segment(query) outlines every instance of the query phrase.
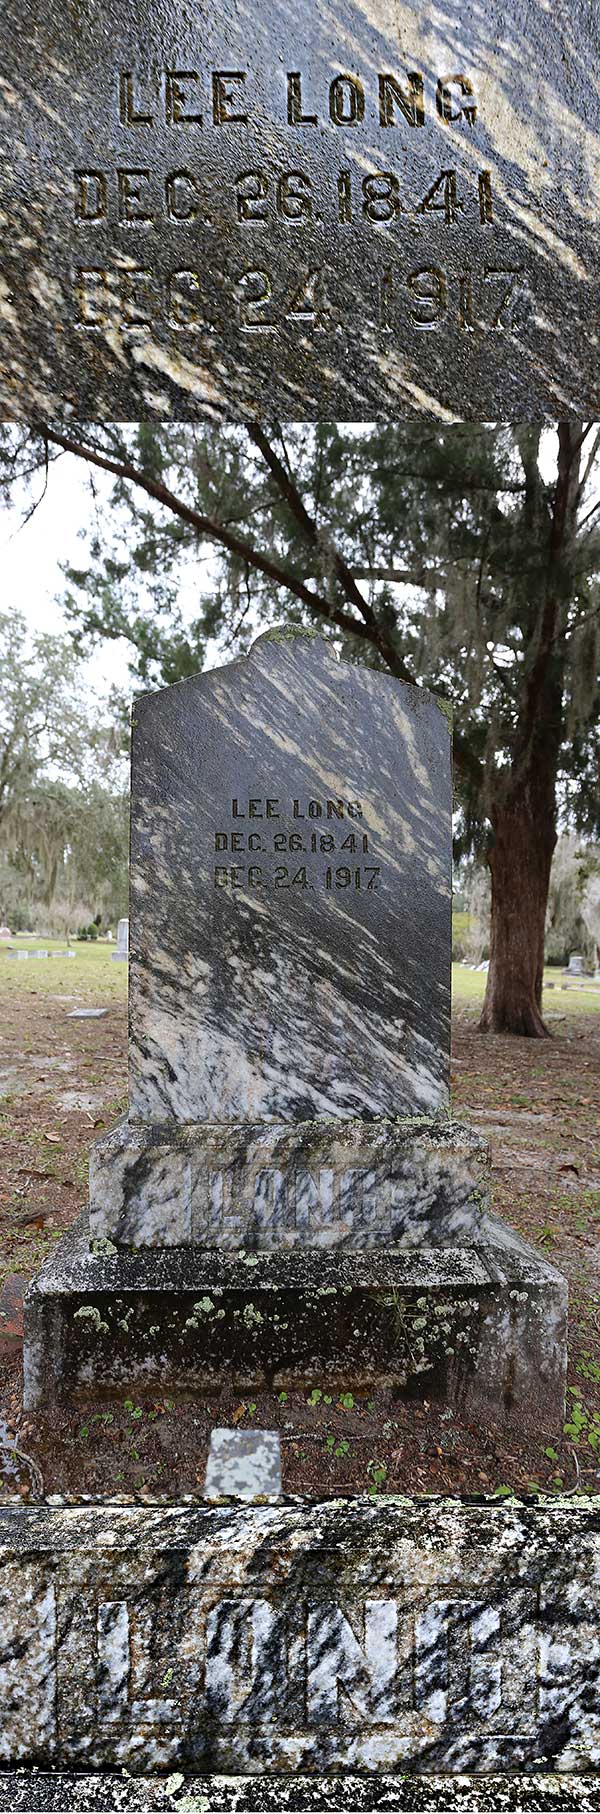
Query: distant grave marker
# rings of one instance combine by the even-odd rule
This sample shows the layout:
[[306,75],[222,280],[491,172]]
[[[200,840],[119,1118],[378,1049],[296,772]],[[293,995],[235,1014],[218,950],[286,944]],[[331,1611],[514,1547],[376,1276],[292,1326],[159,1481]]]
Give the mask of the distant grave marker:
[[109,1011],[105,1008],[79,1008],[69,1012],[66,1018],[84,1019],[97,1018],[101,1018],[106,1016]]
[[119,919],[117,929],[117,949],[111,955],[113,961],[127,961],[129,953],[129,921],[127,917]]

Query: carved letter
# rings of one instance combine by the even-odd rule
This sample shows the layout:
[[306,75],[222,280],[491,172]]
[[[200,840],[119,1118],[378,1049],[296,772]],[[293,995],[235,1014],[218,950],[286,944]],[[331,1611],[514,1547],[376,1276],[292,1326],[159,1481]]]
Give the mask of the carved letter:
[[234,97],[231,90],[231,83],[235,82],[246,83],[246,72],[234,71],[219,71],[213,73],[212,83],[213,95],[213,118],[215,126],[230,123],[247,123],[247,115],[243,113],[237,113],[229,111],[230,107],[234,104]]
[[352,125],[362,122],[365,112],[365,98],[363,85],[358,78],[348,75],[340,75],[334,79],[330,86],[329,103],[330,119],[337,125]]
[[[348,1621],[339,1609],[333,1606],[312,1608],[309,1613],[307,1652],[307,1700],[309,1720],[334,1727],[341,1716],[348,1718],[348,1701],[352,1703],[353,1723],[358,1724],[357,1714],[363,1720],[380,1722],[393,1720],[395,1716],[394,1684],[397,1670],[397,1602],[390,1600],[368,1600],[364,1607],[364,1649],[359,1643]],[[339,1694],[339,1684],[345,1690],[344,1700]]]
[[302,77],[300,72],[292,72],[287,74],[287,91],[288,123],[292,125],[302,125],[307,124],[314,125],[318,123],[316,114],[304,114],[302,110]]
[[380,122],[383,127],[390,127],[396,124],[394,110],[395,104],[411,127],[421,127],[425,124],[424,85],[423,77],[417,72],[409,72],[407,77],[409,90],[404,89],[392,74],[383,74],[379,75],[379,106]]

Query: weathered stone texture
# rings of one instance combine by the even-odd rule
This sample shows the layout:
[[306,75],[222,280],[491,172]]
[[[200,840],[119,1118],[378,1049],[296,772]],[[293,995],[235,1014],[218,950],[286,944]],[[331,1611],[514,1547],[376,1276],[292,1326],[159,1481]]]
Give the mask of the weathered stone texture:
[[592,76],[600,57],[600,17],[588,0],[522,0],[507,11],[500,0],[412,0],[354,0],[342,10],[328,1],[263,0],[250,11],[230,4],[191,13],[182,0],[143,0],[117,9],[111,0],[49,0],[41,7],[5,4],[1,136],[2,206],[11,226],[3,233],[1,267],[2,345],[0,404],[4,415],[137,419],[147,415],[368,419],[417,411],[443,418],[500,419],[599,413],[598,336],[600,101]]
[[205,1498],[214,1501],[229,1497],[247,1501],[279,1496],[281,1492],[281,1445],[279,1432],[261,1429],[241,1430],[226,1428],[214,1428],[211,1433],[205,1480]]
[[528,1775],[518,1772],[510,1776],[476,1777],[464,1775],[420,1777],[379,1773],[376,1780],[353,1772],[331,1776],[296,1774],[286,1779],[263,1774],[259,1778],[174,1772],[161,1776],[132,1777],[129,1773],[55,1772],[21,1770],[4,1772],[0,1779],[0,1812],[4,1814],[89,1814],[202,1814],[372,1814],[375,1809],[387,1814],[486,1814],[596,1814],[600,1807],[600,1777],[592,1772],[583,1777],[564,1774]]
[[66,1236],[30,1288],[25,1301],[25,1401],[28,1408],[96,1389],[201,1390],[224,1381],[242,1388],[309,1383],[392,1383],[404,1397],[442,1397],[468,1414],[522,1426],[524,1419],[554,1438],[564,1413],[567,1287],[560,1275],[504,1225],[489,1217],[473,1246],[358,1251],[318,1250],[298,1246],[288,1253],[239,1253],[177,1249],[118,1251],[108,1243],[91,1252],[85,1228]]
[[482,1224],[487,1200],[489,1150],[474,1130],[440,1116],[376,1121],[316,1121],[287,1124],[132,1124],[124,1119],[95,1145],[90,1156],[90,1231],[92,1238],[109,1238],[122,1247],[196,1246],[200,1248],[282,1250],[298,1245],[357,1249],[401,1245],[407,1249],[473,1241]]
[[597,1503],[582,1507],[471,1506],[362,1501],[246,1508],[6,1510],[0,1515],[4,1639],[0,1715],[3,1760],[93,1770],[125,1765],[135,1773],[178,1768],[289,1776],[297,1772],[438,1772],[587,1771],[600,1761],[600,1516]]

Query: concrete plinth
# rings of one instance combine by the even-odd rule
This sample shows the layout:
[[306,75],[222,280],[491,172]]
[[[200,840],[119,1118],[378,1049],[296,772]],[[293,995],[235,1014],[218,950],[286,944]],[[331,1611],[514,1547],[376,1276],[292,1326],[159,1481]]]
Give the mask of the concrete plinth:
[[558,1273],[501,1224],[485,1217],[476,1245],[353,1253],[296,1249],[288,1253],[255,1254],[177,1249],[120,1253],[108,1242],[95,1252],[82,1225],[69,1234],[46,1262],[25,1297],[25,1400],[28,1410],[82,1393],[110,1393],[125,1387],[187,1393],[221,1383],[268,1388],[308,1382],[394,1383],[401,1396],[443,1399],[466,1412],[506,1421],[534,1418],[539,1430],[557,1434],[564,1415],[567,1286]]

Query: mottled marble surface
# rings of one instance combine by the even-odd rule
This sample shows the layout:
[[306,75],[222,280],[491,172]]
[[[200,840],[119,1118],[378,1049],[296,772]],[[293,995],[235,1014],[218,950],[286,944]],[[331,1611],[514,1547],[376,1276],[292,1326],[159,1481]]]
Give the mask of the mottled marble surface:
[[281,1442],[279,1432],[259,1429],[253,1430],[239,1430],[228,1428],[214,1428],[211,1433],[205,1476],[205,1498],[214,1501],[229,1497],[245,1501],[277,1497],[281,1494]]
[[297,1246],[288,1252],[251,1253],[179,1248],[129,1251],[104,1242],[93,1252],[84,1228],[72,1230],[47,1260],[25,1296],[24,1394],[28,1410],[82,1393],[139,1388],[189,1392],[219,1385],[284,1387],[329,1381],[338,1388],[350,1378],[360,1387],[384,1380],[409,1397],[434,1395],[472,1415],[520,1428],[525,1418],[552,1441],[564,1418],[567,1286],[558,1273],[508,1228],[486,1216],[473,1246],[323,1250]]
[[302,1246],[358,1249],[386,1245],[413,1248],[475,1241],[484,1216],[488,1190],[489,1149],[473,1129],[444,1117],[425,1119],[238,1125],[120,1123],[96,1144],[90,1157],[90,1234],[129,1247],[187,1246],[264,1251]]
[[278,1121],[430,1113],[447,1101],[449,1054],[451,867],[450,726],[433,695],[374,671],[339,661],[321,637],[283,632],[259,638],[248,657],[136,700],[133,717],[130,936],[130,1116],[143,1121]]
[[3,1762],[103,1770],[125,1766],[135,1774],[179,1769],[290,1777],[303,1772],[452,1774],[597,1770],[600,1762],[600,1503],[538,1506],[390,1500],[283,1502],[278,1506],[181,1508],[6,1508],[0,1511],[2,1630],[0,1753]]
[[142,417],[395,420],[413,411],[437,420],[513,420],[600,415],[597,348],[600,100],[593,75],[600,59],[600,18],[591,0],[426,0],[310,0],[261,0],[261,5],[190,9],[183,0],[138,0],[120,8],[111,0],[43,0],[43,6],[4,0],[0,146],[5,227],[0,258],[0,406],[4,418],[136,421]]

